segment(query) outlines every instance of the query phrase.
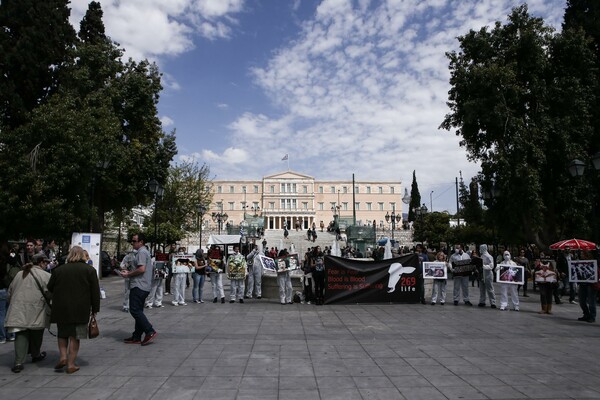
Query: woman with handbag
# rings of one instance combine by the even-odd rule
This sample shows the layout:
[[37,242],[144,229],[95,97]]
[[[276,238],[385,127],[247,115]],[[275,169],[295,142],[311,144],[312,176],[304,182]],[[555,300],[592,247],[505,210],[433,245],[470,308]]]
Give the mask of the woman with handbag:
[[32,256],[33,263],[28,263],[23,266],[23,270],[18,272],[8,288],[8,297],[10,304],[6,317],[5,324],[8,333],[15,333],[15,361],[11,371],[19,374],[24,368],[23,364],[29,352],[32,356],[32,362],[42,361],[46,356],[46,352],[41,351],[44,329],[50,327],[49,312],[49,298],[47,298],[47,284],[50,278],[50,274],[44,270],[50,260],[42,253]]
[[90,265],[86,264],[84,250],[78,246],[74,246],[70,250],[65,264],[55,268],[48,284],[48,289],[53,295],[53,302],[51,318],[51,322],[57,323],[57,333],[60,358],[54,369],[59,370],[67,367],[66,372],[70,374],[78,371],[80,367],[75,364],[80,345],[80,339],[88,337],[88,325],[91,316],[95,318],[95,314],[100,310],[100,291],[97,271]]

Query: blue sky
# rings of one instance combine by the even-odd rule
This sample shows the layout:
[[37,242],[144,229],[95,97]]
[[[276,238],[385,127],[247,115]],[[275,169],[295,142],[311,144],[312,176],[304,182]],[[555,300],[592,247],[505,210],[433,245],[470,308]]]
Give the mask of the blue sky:
[[[436,211],[456,209],[454,181],[461,171],[466,180],[478,173],[478,165],[469,162],[454,133],[437,129],[448,111],[446,104],[449,74],[445,52],[457,49],[457,36],[505,19],[511,9],[523,2],[510,0],[201,0],[101,0],[107,35],[126,49],[126,56],[155,61],[164,75],[159,114],[166,132],[176,128],[179,153],[176,160],[191,159],[208,164],[215,179],[255,179],[288,169],[282,158],[287,153],[291,169],[322,179],[351,179],[353,172],[358,180],[400,180],[409,187],[415,169],[423,202]],[[528,2],[530,13],[559,29],[565,5],[563,0],[533,0]],[[84,0],[72,0],[72,22],[77,26],[89,2]]]

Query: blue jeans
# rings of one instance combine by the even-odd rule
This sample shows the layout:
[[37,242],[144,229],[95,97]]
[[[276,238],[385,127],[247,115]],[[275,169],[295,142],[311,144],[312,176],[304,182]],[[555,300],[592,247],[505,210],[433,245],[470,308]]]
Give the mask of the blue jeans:
[[8,339],[7,338],[6,331],[4,327],[5,317],[6,317],[7,301],[7,290],[5,289],[0,289],[0,341]]
[[193,281],[193,286],[192,293],[193,299],[194,301],[198,300],[198,301],[202,300],[203,296],[203,287],[205,280],[206,275],[201,275],[194,272],[192,275]]
[[153,327],[144,314],[144,309],[145,301],[148,296],[149,292],[141,290],[140,288],[135,287],[130,289],[129,308],[130,313],[135,321],[135,329],[131,337],[135,340],[141,340],[142,333],[149,334],[153,333],[154,331]]
[[596,296],[597,294],[595,290],[593,290],[592,285],[587,283],[579,283],[579,304],[585,317],[595,321],[596,317]]

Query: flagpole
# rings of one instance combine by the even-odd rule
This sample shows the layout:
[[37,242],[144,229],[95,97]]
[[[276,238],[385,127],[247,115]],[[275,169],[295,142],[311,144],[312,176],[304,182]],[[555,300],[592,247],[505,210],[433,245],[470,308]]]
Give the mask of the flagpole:
[[287,157],[287,161],[288,171],[290,171],[289,160],[289,154]]

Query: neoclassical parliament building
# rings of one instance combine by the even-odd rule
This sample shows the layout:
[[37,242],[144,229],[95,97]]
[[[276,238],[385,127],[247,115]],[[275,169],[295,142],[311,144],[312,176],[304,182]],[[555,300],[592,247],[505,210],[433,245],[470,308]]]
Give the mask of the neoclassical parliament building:
[[262,180],[251,181],[247,180],[217,180],[212,182],[213,202],[207,214],[208,220],[213,213],[227,214],[227,224],[238,225],[247,217],[255,216],[262,217],[265,229],[281,230],[286,223],[288,228],[294,229],[297,225],[303,229],[310,228],[314,222],[319,229],[322,220],[326,228],[336,214],[342,220],[350,220],[353,216],[353,195],[356,212],[356,223],[360,225],[372,225],[375,220],[378,227],[389,227],[385,220],[385,213],[402,215],[402,204],[401,181],[354,181],[354,195],[351,181],[319,181],[312,177],[289,170],[285,172],[263,177]]

